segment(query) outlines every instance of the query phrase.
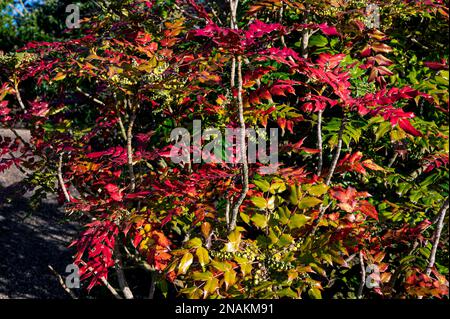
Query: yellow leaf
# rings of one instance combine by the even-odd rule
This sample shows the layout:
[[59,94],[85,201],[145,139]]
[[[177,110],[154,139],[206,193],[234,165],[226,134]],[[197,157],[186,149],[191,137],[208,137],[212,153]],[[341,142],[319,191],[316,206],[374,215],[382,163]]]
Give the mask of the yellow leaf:
[[193,261],[193,255],[187,251],[182,258],[178,267],[178,275],[186,273]]
[[65,77],[66,79],[66,74],[65,74],[61,72],[59,72],[53,79],[53,81],[59,81],[64,79]]
[[200,247],[196,250],[196,254],[200,263],[202,267],[210,262],[210,258],[207,249],[203,248],[205,247]]

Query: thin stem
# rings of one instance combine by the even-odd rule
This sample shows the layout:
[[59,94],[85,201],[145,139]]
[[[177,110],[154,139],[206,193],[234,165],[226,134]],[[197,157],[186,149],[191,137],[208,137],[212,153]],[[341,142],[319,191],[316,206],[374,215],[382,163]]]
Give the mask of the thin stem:
[[128,164],[130,179],[130,188],[131,192],[134,192],[136,187],[136,180],[134,172],[133,161],[133,151],[132,147],[133,131],[133,127],[135,122],[136,116],[136,112],[137,111],[133,110],[132,114],[131,114],[127,132],[127,154]]
[[26,111],[26,108],[21,97],[21,95],[19,89],[19,85],[18,81],[14,81],[14,84],[15,94],[19,104],[22,109],[22,110]]
[[116,257],[115,264],[119,285],[125,297],[125,299],[133,299],[134,297],[132,292],[125,277],[122,267],[122,256],[119,247],[116,241],[114,248],[114,252]]
[[244,200],[246,196],[249,189],[248,162],[247,164],[246,129],[244,116],[243,103],[242,90],[243,90],[242,67],[242,57],[238,55],[238,63],[237,67],[238,75],[238,104],[240,129],[239,140],[242,164],[242,190],[240,195],[232,209],[232,214],[231,218],[229,231],[233,231],[235,229],[237,222],[237,217],[239,213],[240,207]]
[[335,171],[340,155],[342,147],[343,138],[343,134],[345,129],[346,123],[346,116],[344,112],[344,115],[342,119],[340,129],[338,135],[338,141],[335,154],[330,169],[329,173],[325,182],[326,185],[329,185],[332,177]]
[[56,276],[60,284],[65,291],[70,295],[72,299],[78,299],[78,297],[74,294],[70,288],[68,288],[64,281],[63,277],[57,272],[54,269],[51,265],[48,265],[48,267],[52,273]]
[[430,256],[430,257],[426,271],[426,275],[430,275],[433,267],[434,267],[437,251],[439,244],[440,238],[444,223],[445,216],[447,211],[449,207],[449,199],[447,198],[444,202],[440,209],[438,216],[439,216],[437,227],[434,234],[432,250]]
[[318,117],[317,136],[317,147],[319,151],[318,158],[317,174],[319,177],[322,173],[323,161],[323,148],[322,129],[322,118],[323,110],[319,110],[318,113]]
[[357,298],[359,299],[363,298],[362,297],[363,290],[366,282],[366,274],[364,260],[363,255],[361,250],[359,253],[359,258],[361,270],[361,279],[360,286],[359,286]]
[[58,168],[57,173],[59,183],[62,190],[65,198],[67,202],[71,202],[70,197],[64,182],[62,171],[63,154],[62,152],[59,156]]

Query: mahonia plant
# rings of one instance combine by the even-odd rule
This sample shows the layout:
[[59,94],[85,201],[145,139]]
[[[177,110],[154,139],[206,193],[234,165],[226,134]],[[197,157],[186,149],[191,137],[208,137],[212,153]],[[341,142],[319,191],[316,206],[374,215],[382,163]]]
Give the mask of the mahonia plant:
[[[443,232],[448,206],[448,44],[442,34],[448,32],[448,4],[444,1],[376,1],[376,7],[367,1],[231,0],[227,2],[183,0],[121,0],[110,4],[97,16],[85,20],[81,27],[83,36],[60,42],[30,42],[10,62],[0,64],[7,76],[0,88],[0,122],[15,132],[17,139],[1,139],[0,171],[15,165],[30,172],[26,183],[38,198],[56,189],[68,215],[83,224],[84,229],[72,244],[85,288],[105,286],[118,298],[136,298],[134,288],[149,289],[145,297],[184,296],[190,298],[448,298],[448,228]],[[246,157],[246,135],[239,135],[240,147],[234,149],[238,159],[231,163],[209,161],[173,163],[170,157],[173,146],[171,131],[180,127],[192,130],[196,120],[223,133],[226,129],[279,128],[278,163],[269,171],[260,163],[253,163]],[[33,136],[28,144],[13,129],[18,122],[25,123]],[[190,159],[203,151],[190,146]],[[151,274],[151,283],[146,280],[140,269]],[[372,20],[375,7],[379,25]],[[4,156],[20,150],[21,156]],[[229,149],[233,141],[224,141]]]

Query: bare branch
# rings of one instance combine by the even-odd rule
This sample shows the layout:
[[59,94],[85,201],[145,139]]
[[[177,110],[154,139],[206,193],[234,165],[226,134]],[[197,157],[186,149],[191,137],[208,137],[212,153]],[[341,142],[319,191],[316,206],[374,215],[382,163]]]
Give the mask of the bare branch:
[[19,85],[18,81],[14,81],[14,88],[16,97],[20,106],[22,110],[26,112],[26,108],[21,97],[21,95],[19,89]]
[[447,198],[442,205],[438,214],[439,218],[437,223],[437,227],[434,234],[432,250],[430,256],[429,262],[426,271],[426,275],[430,275],[433,267],[434,267],[436,255],[439,244],[440,238],[444,223],[445,216],[447,211],[449,207],[449,199]]
[[343,138],[343,134],[345,129],[346,123],[346,115],[344,112],[344,115],[342,119],[340,129],[338,135],[338,141],[334,157],[330,168],[329,173],[325,182],[326,185],[329,185],[332,177],[336,168],[340,155],[342,147]]
[[362,297],[363,290],[366,282],[366,274],[364,260],[363,255],[361,250],[359,253],[359,258],[361,270],[361,280],[360,285],[358,291],[357,298],[359,299],[363,298]]
[[239,142],[240,146],[242,166],[242,188],[241,193],[239,197],[233,206],[231,218],[229,231],[233,231],[235,229],[237,222],[237,218],[239,213],[240,207],[244,200],[246,196],[249,189],[249,182],[247,157],[246,136],[246,129],[244,116],[242,92],[243,88],[242,69],[242,57],[238,55],[238,64],[237,68],[238,74],[238,97],[239,115],[240,131]]
[[133,151],[132,147],[133,131],[133,127],[135,122],[136,116],[136,111],[134,108],[130,117],[130,121],[128,126],[127,135],[127,154],[128,164],[130,179],[130,189],[133,193],[136,187],[136,181],[134,172],[133,161]]
[[317,147],[319,151],[318,158],[318,162],[317,171],[316,173],[319,177],[322,173],[323,161],[323,149],[322,130],[322,117],[323,111],[319,109],[318,113],[318,117],[317,134]]
[[134,297],[132,292],[125,277],[122,267],[122,256],[119,248],[116,241],[114,248],[114,252],[116,257],[115,262],[115,266],[118,279],[119,285],[125,297],[125,299],[133,299]]
[[78,299],[78,297],[72,292],[70,288],[68,288],[62,276],[57,272],[54,269],[51,265],[48,265],[48,267],[52,273],[56,276],[59,282],[62,287],[72,298],[73,299]]
[[59,183],[62,190],[65,198],[67,202],[70,202],[71,200],[64,182],[62,171],[63,154],[62,152],[59,156],[58,168],[57,173]]

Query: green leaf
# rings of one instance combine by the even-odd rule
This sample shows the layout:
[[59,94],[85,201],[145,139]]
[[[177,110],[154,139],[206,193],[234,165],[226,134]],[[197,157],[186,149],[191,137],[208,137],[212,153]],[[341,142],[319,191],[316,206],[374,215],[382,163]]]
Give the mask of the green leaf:
[[322,299],[321,292],[318,288],[312,288],[308,290],[308,294],[311,298],[316,299]]
[[377,130],[376,134],[375,132],[376,140],[377,141],[382,137],[389,131],[390,131],[392,126],[391,126],[390,122],[385,122],[381,123]]
[[298,203],[298,206],[300,209],[304,209],[313,207],[317,205],[323,201],[315,197],[305,197]]
[[196,251],[196,254],[200,263],[202,267],[210,262],[210,258],[208,252],[208,250],[203,247],[199,247]]
[[269,189],[270,188],[270,184],[265,180],[259,180],[261,181],[255,180],[253,183],[260,189],[264,192],[267,192]]
[[277,295],[280,297],[286,297],[294,299],[297,299],[298,297],[297,293],[296,293],[290,288],[286,288],[277,292]]
[[330,187],[324,184],[320,184],[318,185],[311,186],[309,190],[308,189],[309,194],[313,195],[314,196],[320,196],[324,194],[328,191],[329,188]]
[[294,205],[297,205],[298,203],[298,194],[296,186],[295,185],[290,187],[290,194],[289,198],[290,202]]
[[199,238],[198,237],[190,239],[187,243],[187,247],[190,248],[197,248],[202,246],[202,240]]
[[254,204],[257,207],[261,209],[265,209],[267,206],[267,202],[264,198],[260,197],[252,197],[251,200]]
[[212,278],[213,276],[213,274],[212,273],[208,271],[209,272],[195,272],[192,274],[192,278],[195,280],[200,281],[206,281]]
[[236,272],[234,270],[230,270],[230,271],[225,272],[224,277],[224,281],[226,286],[226,290],[236,282]]
[[257,227],[261,228],[262,229],[266,227],[267,227],[267,225],[268,221],[266,216],[262,214],[254,214],[251,219]]
[[294,240],[292,236],[288,234],[283,234],[280,238],[277,244],[279,247],[285,247],[293,243]]
[[207,281],[206,282],[204,286],[204,294],[205,298],[208,294],[213,294],[219,287],[219,281],[218,279],[213,277],[214,278],[211,278]]
[[315,35],[311,36],[309,40],[309,46],[323,47],[327,45],[328,44],[328,40],[325,36],[318,34]]
[[290,229],[299,228],[305,225],[311,218],[302,214],[294,214],[296,215],[292,216],[288,225]]

